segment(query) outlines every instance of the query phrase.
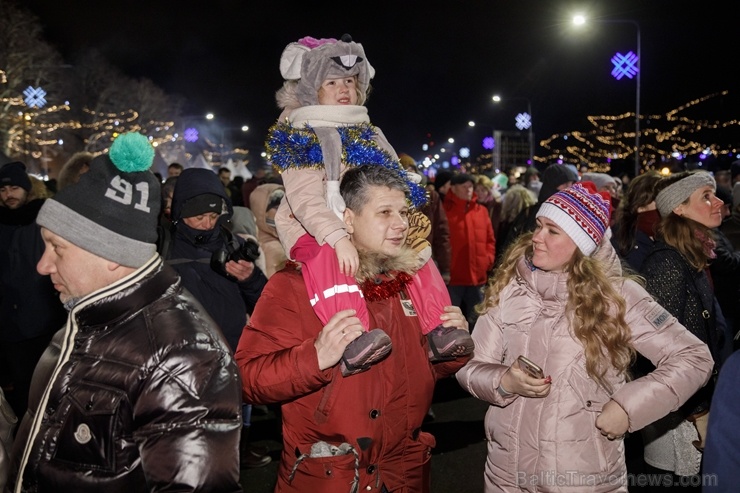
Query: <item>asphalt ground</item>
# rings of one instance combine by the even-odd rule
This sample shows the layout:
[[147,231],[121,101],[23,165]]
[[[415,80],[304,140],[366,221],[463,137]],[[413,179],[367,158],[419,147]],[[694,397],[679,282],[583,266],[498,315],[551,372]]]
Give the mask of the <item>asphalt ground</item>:
[[[461,388],[455,379],[451,377],[438,382],[435,391],[432,408],[435,418],[425,422],[421,428],[435,435],[437,443],[432,455],[432,493],[482,493],[484,484],[483,473],[486,454],[483,421],[488,404],[472,397]],[[274,410],[268,409],[265,415],[256,410],[253,416],[253,428],[251,432],[254,446],[266,448],[274,460],[263,468],[242,470],[241,483],[245,493],[273,493],[281,448],[279,419]],[[625,444],[628,472],[633,478],[645,472],[645,466],[642,460],[642,442],[640,434],[636,433],[627,437]],[[639,486],[631,484],[629,493],[668,493],[675,490],[664,487]],[[677,491],[697,491],[681,489]]]

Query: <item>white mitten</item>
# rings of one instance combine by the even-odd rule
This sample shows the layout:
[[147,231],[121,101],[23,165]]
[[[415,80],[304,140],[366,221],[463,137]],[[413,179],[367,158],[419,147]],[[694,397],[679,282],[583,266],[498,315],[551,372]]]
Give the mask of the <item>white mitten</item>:
[[416,184],[420,184],[422,180],[422,176],[419,174],[411,171],[407,171],[407,175],[412,182]]
[[335,212],[340,219],[343,219],[343,213],[346,207],[345,203],[340,193],[340,182],[338,181],[331,180],[326,182],[326,202],[328,207]]

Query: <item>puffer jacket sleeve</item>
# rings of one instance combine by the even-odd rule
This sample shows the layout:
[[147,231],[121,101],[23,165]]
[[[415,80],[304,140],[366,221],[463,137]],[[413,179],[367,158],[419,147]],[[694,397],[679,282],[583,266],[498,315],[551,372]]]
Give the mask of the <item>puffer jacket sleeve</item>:
[[625,282],[623,292],[628,308],[626,320],[632,331],[632,341],[636,350],[651,361],[656,366],[655,370],[643,377],[627,383],[611,396],[628,414],[630,423],[629,432],[636,431],[677,409],[691,397],[694,393],[706,384],[711,376],[714,364],[707,345],[692,334],[646,292],[641,286],[631,280]]
[[173,485],[177,485],[177,491],[220,492],[242,492],[239,481],[238,446],[241,428],[241,400],[237,366],[228,350],[212,347],[204,349],[204,344],[189,344],[170,351],[147,380],[141,396],[135,404],[134,419],[142,425],[136,427],[133,438],[139,445],[142,466],[150,491],[173,491]]
[[499,307],[493,307],[483,315],[479,317],[471,336],[475,344],[475,348],[473,356],[464,367],[455,374],[460,385],[472,395],[477,398],[491,404],[503,407],[511,403],[517,398],[519,394],[503,397],[498,391],[501,379],[508,369],[506,365],[500,363],[504,358],[504,342]]
[[248,403],[261,404],[281,402],[310,393],[326,385],[331,379],[331,369],[320,371],[314,342],[321,325],[308,302],[299,303],[300,297],[306,297],[305,291],[297,293],[296,286],[303,281],[299,273],[292,269],[285,269],[272,276],[265,288],[249,323],[243,332],[235,355],[243,381],[243,397]]

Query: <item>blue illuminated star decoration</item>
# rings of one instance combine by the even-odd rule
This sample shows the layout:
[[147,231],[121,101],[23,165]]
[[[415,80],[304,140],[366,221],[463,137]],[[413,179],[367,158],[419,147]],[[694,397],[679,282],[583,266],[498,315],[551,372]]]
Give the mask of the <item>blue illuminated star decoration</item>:
[[532,124],[531,120],[531,116],[527,113],[519,113],[515,118],[515,126],[520,130],[524,130],[530,128]]
[[495,146],[494,138],[490,136],[486,136],[483,140],[482,142],[482,146],[483,148],[488,150],[492,150]]
[[47,102],[45,98],[47,94],[45,90],[40,87],[35,88],[31,86],[28,86],[23,93],[26,97],[23,101],[30,107],[42,108]]
[[199,134],[197,129],[190,127],[192,128],[187,128],[183,133],[183,137],[186,142],[188,142],[192,143],[198,141],[199,137]]
[[611,75],[619,80],[626,75],[630,80],[637,74],[638,70],[637,63],[639,58],[631,51],[624,55],[620,53],[616,53],[612,58],[611,61],[614,66]]

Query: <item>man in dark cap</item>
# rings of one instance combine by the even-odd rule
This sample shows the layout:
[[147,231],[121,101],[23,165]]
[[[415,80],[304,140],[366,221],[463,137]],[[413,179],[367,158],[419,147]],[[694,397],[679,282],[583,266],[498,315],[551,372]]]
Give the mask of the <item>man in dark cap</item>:
[[[171,245],[162,255],[182,277],[182,283],[198,300],[217,323],[233,351],[235,351],[244,327],[267,281],[266,275],[254,264],[254,259],[231,259],[221,253],[240,251],[245,244],[245,240],[232,233],[233,206],[217,174],[208,169],[190,168],[185,170],[178,176],[173,193],[171,218],[173,222]],[[245,405],[243,412],[243,425],[240,445],[241,465],[248,468],[261,467],[271,462],[270,456],[248,446],[251,407]]]
[[446,194],[449,190],[451,186],[450,181],[453,175],[451,171],[442,169],[437,171],[433,183],[434,188],[439,195],[441,200],[443,201]]
[[489,271],[494,263],[496,248],[492,225],[487,208],[478,202],[474,190],[475,178],[471,175],[462,173],[453,175],[450,181],[450,192],[445,196],[444,205],[449,225],[451,250],[450,279],[448,286],[452,304],[461,308],[472,329],[477,318],[474,307],[482,301],[482,286],[486,283]]
[[26,410],[31,379],[36,365],[52,336],[64,323],[66,313],[49,278],[36,272],[36,266],[44,251],[44,244],[35,219],[46,199],[28,200],[31,183],[24,164],[20,162],[9,162],[0,169],[0,260],[0,356],[7,373],[1,380],[12,385],[12,390],[7,393],[8,400],[17,415],[21,417]]
[[109,152],[93,159],[89,171],[43,204],[36,220],[46,247],[37,267],[40,274],[49,276],[70,314],[65,325],[54,337],[36,367],[29,396],[29,410],[19,427],[14,446],[10,490],[43,492],[160,491],[176,487],[180,491],[240,492],[238,459],[241,395],[238,370],[226,343],[213,321],[156,252],[157,226],[160,204],[160,184],[150,169],[155,152],[145,135],[125,132],[114,140]]

